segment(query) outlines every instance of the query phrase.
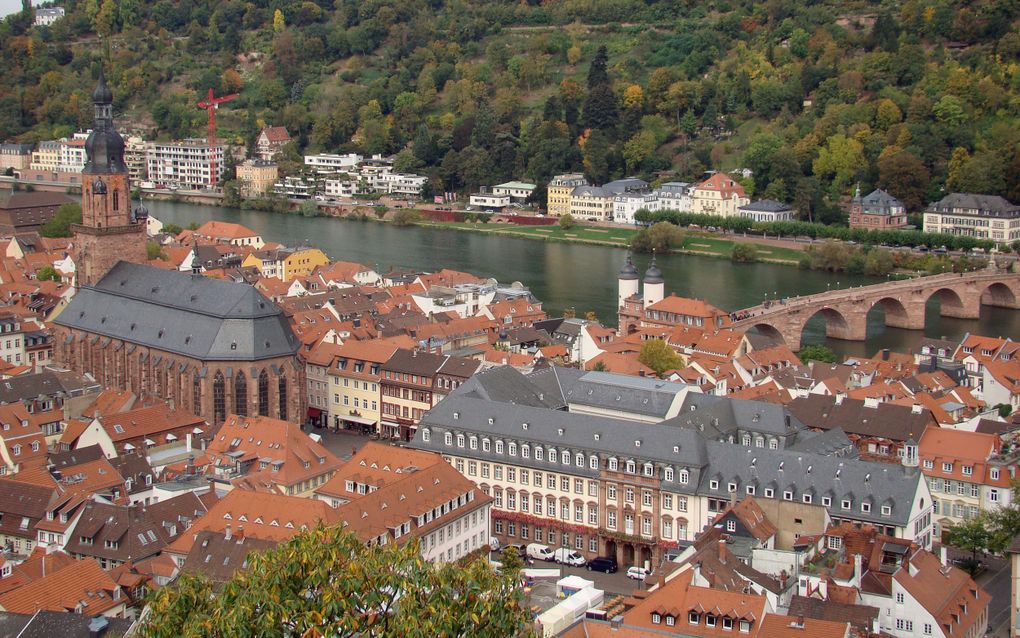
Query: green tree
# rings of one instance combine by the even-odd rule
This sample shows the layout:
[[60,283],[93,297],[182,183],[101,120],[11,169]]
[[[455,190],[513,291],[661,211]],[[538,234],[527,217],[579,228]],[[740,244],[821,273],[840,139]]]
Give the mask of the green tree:
[[835,363],[837,360],[837,356],[831,349],[824,345],[818,344],[813,344],[802,347],[798,354],[798,358],[804,363],[814,360],[826,363]]
[[573,228],[576,223],[572,215],[568,214],[562,215],[559,219],[559,227],[563,230],[569,230]]
[[316,217],[319,213],[318,203],[313,200],[307,200],[300,203],[299,210],[300,214],[305,217]]
[[466,636],[497,637],[517,635],[525,630],[529,619],[519,581],[520,560],[513,548],[503,554],[501,571],[497,574],[483,557],[464,564],[431,562],[422,558],[417,540],[366,547],[358,537],[339,526],[318,526],[267,552],[251,554],[248,569],[238,571],[221,589],[202,578],[184,574],[174,585],[158,590],[150,600],[148,620],[140,625],[141,638],[191,638],[240,635],[341,636]]
[[849,138],[842,134],[837,134],[828,138],[826,145],[819,150],[819,154],[812,164],[815,175],[823,179],[831,178],[835,191],[842,191],[845,186],[854,180],[867,165],[863,145],[855,139]]
[[864,274],[875,276],[884,276],[893,271],[895,267],[893,255],[887,250],[877,248],[870,251],[867,255],[863,268]]
[[395,226],[409,226],[421,221],[422,217],[419,211],[405,208],[398,211],[393,217],[392,222]]
[[146,244],[147,260],[163,260],[167,259],[167,255],[163,251],[161,245],[154,241],[148,241]]
[[639,361],[653,370],[660,378],[667,370],[673,370],[682,368],[684,364],[682,359],[664,340],[658,339],[649,339],[643,343],[639,353]]
[[946,530],[948,544],[958,549],[972,552],[972,574],[977,565],[977,552],[982,551],[987,551],[992,543],[992,534],[987,516],[978,516],[973,518],[963,520],[954,524]]
[[756,246],[750,243],[742,243],[738,242],[733,245],[730,256],[733,263],[755,263],[758,259],[758,252]]
[[162,232],[172,235],[177,235],[184,231],[182,227],[176,224],[172,223],[165,223],[162,228]]
[[49,281],[60,282],[61,280],[61,276],[52,265],[45,265],[36,272],[36,279],[40,281]]
[[650,227],[643,229],[632,238],[631,245],[631,250],[635,252],[648,253],[669,253],[675,248],[682,246],[685,236],[684,231],[677,226],[669,222],[659,222]]
[[878,185],[900,200],[908,211],[914,211],[921,210],[924,206],[924,199],[931,180],[929,172],[923,162],[913,153],[906,151],[899,151],[881,155],[878,161],[879,177]]
[[590,90],[597,86],[609,84],[608,72],[607,68],[608,60],[608,53],[606,45],[600,45],[592,61],[587,78],[587,85]]
[[607,182],[610,174],[609,157],[611,146],[609,140],[603,131],[596,129],[591,132],[585,141],[583,151],[583,163],[585,174],[592,183],[601,184]]
[[82,211],[81,206],[77,203],[67,203],[60,206],[53,218],[52,218],[41,226],[39,232],[44,237],[71,237],[73,233],[69,227],[73,224],[80,224],[82,220]]

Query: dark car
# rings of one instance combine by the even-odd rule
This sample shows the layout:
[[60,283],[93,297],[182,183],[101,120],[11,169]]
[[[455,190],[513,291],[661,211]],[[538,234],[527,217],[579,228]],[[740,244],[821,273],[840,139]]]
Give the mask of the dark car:
[[616,558],[599,556],[588,562],[586,568],[590,571],[599,571],[607,573],[615,573],[618,568]]

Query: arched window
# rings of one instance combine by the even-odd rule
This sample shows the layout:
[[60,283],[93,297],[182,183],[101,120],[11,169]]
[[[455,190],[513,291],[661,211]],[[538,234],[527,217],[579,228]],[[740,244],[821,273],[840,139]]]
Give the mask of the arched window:
[[202,410],[201,399],[201,380],[199,375],[197,372],[193,375],[192,398],[192,405],[194,415],[201,415]]
[[279,395],[279,418],[282,420],[287,420],[287,381],[285,376],[281,376],[278,383]]
[[243,371],[239,370],[234,382],[234,413],[240,416],[248,416],[247,386],[246,377]]
[[258,394],[259,416],[268,416],[269,412],[269,394],[268,385],[269,385],[267,372],[263,369],[259,374],[258,383]]
[[225,379],[221,372],[217,371],[214,377],[213,390],[214,424],[222,423],[225,419],[226,412],[225,399]]

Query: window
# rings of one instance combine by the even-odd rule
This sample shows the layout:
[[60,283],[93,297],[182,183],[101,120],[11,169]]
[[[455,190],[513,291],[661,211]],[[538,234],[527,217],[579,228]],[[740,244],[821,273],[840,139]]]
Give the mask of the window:
[[846,510],[850,509],[852,505],[852,501],[848,499],[844,499],[843,501],[842,499],[841,505],[842,509]]
[[925,459],[927,460],[924,460],[924,469],[928,469],[929,470],[933,469],[933,461],[929,459]]
[[542,461],[544,458],[544,448],[543,448],[539,446],[535,448],[535,459],[538,461]]
[[962,466],[962,474],[965,476],[972,476],[973,474],[973,467],[971,466],[966,465]]
[[477,449],[478,445],[478,441],[477,437],[473,436],[471,436],[469,441],[469,445],[470,449],[475,450]]
[[990,471],[990,479],[993,480],[999,480],[1000,476],[1000,469],[998,468],[991,468]]
[[885,505],[883,505],[881,509],[881,514],[884,516],[890,516],[891,514],[891,506]]
[[700,623],[700,617],[698,613],[693,611],[689,613],[689,624],[696,625]]
[[530,446],[527,444],[522,444],[521,449],[521,454],[522,458],[529,459],[530,457]]
[[495,453],[498,454],[503,454],[504,452],[504,448],[503,441],[499,440],[498,439],[495,443]]
[[948,462],[943,462],[942,467],[942,471],[946,473],[951,473],[953,470],[953,464]]
[[247,384],[245,373],[239,369],[234,381],[234,413],[240,416],[248,416],[248,411]]
[[491,448],[491,444],[489,438],[488,440],[487,438],[482,440],[482,450],[485,452],[489,452]]
[[589,459],[589,469],[594,470],[598,470],[599,466],[599,461],[598,457],[593,455]]
[[464,448],[465,444],[465,438],[463,434],[457,434],[456,438],[457,442],[457,447],[462,448]]
[[903,593],[899,592],[897,593],[896,594],[896,603],[899,604],[904,604],[905,600],[905,597]]
[[588,518],[588,523],[591,525],[598,525],[598,507],[595,505],[589,505]]
[[633,503],[635,500],[635,495],[633,487],[625,487],[625,501],[628,503]]
[[715,627],[716,623],[716,616],[708,614],[705,618],[705,623],[706,627]]
[[726,523],[726,527],[728,532],[736,532],[737,527],[736,522],[736,521],[732,519],[728,519]]
[[226,412],[225,385],[225,380],[223,374],[217,371],[214,377],[213,386],[213,394],[214,420],[215,424],[220,424],[225,420]]
[[794,500],[793,499],[793,492],[788,490],[783,492],[783,500],[790,501]]
[[927,635],[931,635],[932,633],[932,625],[929,623],[925,623],[923,627],[924,634]]
[[448,432],[444,434],[444,441],[445,445],[450,446],[454,445],[453,444],[453,437],[452,433]]
[[628,460],[626,463],[626,472],[633,475],[636,471],[636,463],[632,460]]
[[864,513],[870,513],[871,511],[871,504],[867,502],[863,502],[861,505],[861,511]]
[[422,438],[423,442],[430,442],[430,430],[426,428],[422,430]]
[[192,388],[192,412],[199,416],[202,410],[201,405],[201,380],[197,372],[193,375]]
[[764,496],[767,498],[773,498],[774,496],[774,489],[772,488],[765,488],[764,492]]
[[838,536],[827,536],[827,542],[828,548],[834,550],[840,550],[842,543],[842,538]]
[[259,415],[264,416],[269,416],[269,404],[268,375],[266,371],[262,370],[258,379],[258,393]]
[[739,620],[739,632],[744,633],[749,633],[751,625],[750,621],[744,620]]
[[285,376],[281,376],[278,383],[279,403],[279,418],[284,421],[288,419],[287,400],[287,380]]
[[508,446],[508,454],[512,456],[517,456],[517,444],[514,442],[509,442],[507,448]]
[[615,530],[617,527],[617,513],[613,510],[609,510],[607,517],[607,527],[611,530]]
[[826,496],[822,496],[822,505],[825,507],[831,507],[831,497]]
[[652,623],[655,624],[661,624],[661,618],[660,614],[656,613],[652,613]]
[[570,452],[565,450],[561,452],[561,461],[563,465],[569,465],[570,463]]
[[999,497],[998,490],[993,488],[988,491],[988,498],[990,502],[996,503],[999,501]]
[[673,506],[673,494],[663,494],[662,501],[662,505],[663,509],[671,510]]
[[615,484],[609,484],[607,487],[607,499],[612,500],[617,500],[617,488]]
[[714,479],[709,481],[709,486],[711,490],[718,490],[719,486],[718,480],[714,480]]
[[583,522],[584,518],[584,509],[582,504],[575,504],[575,508],[574,519],[577,522]]
[[618,469],[618,460],[615,458],[610,458],[608,464],[609,470],[612,471],[617,471]]
[[679,482],[683,484],[687,484],[690,478],[689,471],[684,469],[679,472]]

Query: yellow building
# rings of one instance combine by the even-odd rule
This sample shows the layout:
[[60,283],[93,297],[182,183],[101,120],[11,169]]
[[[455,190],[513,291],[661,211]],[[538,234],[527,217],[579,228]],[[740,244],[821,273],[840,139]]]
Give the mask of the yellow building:
[[242,263],[242,267],[257,267],[264,277],[276,278],[286,282],[298,277],[308,276],[316,267],[329,264],[329,258],[320,250],[316,248],[304,247],[306,248],[264,250],[251,253]]
[[351,340],[340,346],[328,370],[330,394],[328,423],[337,430],[344,428],[377,433],[380,419],[380,367],[388,361],[397,349],[396,345],[378,340],[360,341]]
[[278,167],[274,162],[258,159],[249,159],[236,166],[237,179],[241,184],[241,195],[245,198],[263,196],[278,179]]
[[553,216],[561,216],[570,212],[571,193],[576,187],[588,185],[587,181],[582,174],[565,174],[554,177],[549,183],[547,189],[547,214]]

